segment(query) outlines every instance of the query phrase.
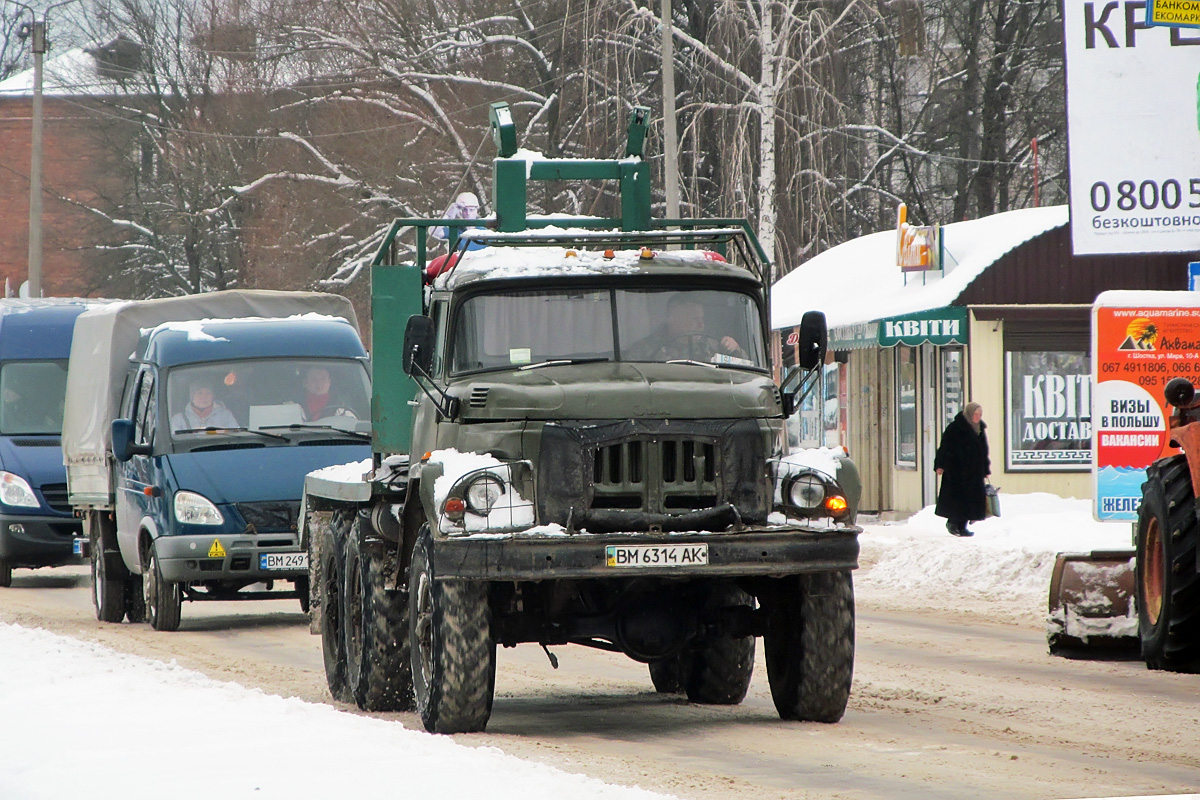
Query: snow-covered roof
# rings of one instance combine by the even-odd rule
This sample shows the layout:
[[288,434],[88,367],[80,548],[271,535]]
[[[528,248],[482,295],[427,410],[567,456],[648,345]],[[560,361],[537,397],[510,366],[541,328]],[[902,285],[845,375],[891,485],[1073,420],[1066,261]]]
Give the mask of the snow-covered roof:
[[[43,65],[43,96],[70,96],[112,94],[117,92],[119,85],[113,80],[101,77],[97,69],[97,60],[83,48],[73,48],[45,61]],[[34,70],[31,68],[15,74],[0,82],[0,97],[23,97],[31,95],[34,90]]]
[[689,270],[706,269],[718,274],[750,276],[747,270],[714,257],[711,252],[698,250],[655,251],[651,258],[643,258],[641,250],[614,250],[609,258],[601,251],[551,246],[528,247],[522,246],[495,246],[466,252],[455,267],[438,277],[435,287],[440,288],[454,288],[479,279],[494,279],[647,273],[668,273],[672,270]]
[[971,282],[1007,253],[1027,241],[1068,223],[1068,206],[1061,205],[1004,212],[976,220],[953,223],[942,226],[945,271],[903,273],[896,263],[896,231],[892,229],[864,236],[834,247],[801,265],[775,283],[772,292],[772,327],[777,329],[797,326],[806,310],[823,310],[830,328],[932,310],[952,304]]

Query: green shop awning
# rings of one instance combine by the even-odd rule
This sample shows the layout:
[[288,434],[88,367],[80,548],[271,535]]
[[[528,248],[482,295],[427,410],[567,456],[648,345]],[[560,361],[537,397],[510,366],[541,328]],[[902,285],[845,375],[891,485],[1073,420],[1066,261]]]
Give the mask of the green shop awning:
[[967,344],[969,338],[967,321],[968,313],[966,308],[950,306],[923,312],[884,319],[878,322],[878,344],[883,347],[890,347],[900,345],[914,346],[929,343],[935,345]]

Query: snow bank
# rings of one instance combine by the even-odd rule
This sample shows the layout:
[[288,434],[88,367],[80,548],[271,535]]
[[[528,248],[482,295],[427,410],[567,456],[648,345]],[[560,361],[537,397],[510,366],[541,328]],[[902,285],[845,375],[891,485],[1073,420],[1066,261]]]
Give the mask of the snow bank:
[[994,608],[1015,616],[1044,620],[1051,572],[1057,552],[1123,549],[1132,548],[1130,524],[1096,522],[1091,515],[1091,500],[1059,497],[1048,493],[1008,494],[1001,491],[1001,516],[970,524],[975,537],[958,539],[947,532],[944,519],[934,515],[930,506],[901,523],[865,524],[861,540],[863,569],[855,576],[856,587],[869,597],[905,601],[942,608]]
[[267,800],[331,797],[486,797],[490,800],[545,798],[648,800],[666,795],[617,786],[508,756],[491,747],[465,747],[448,738],[405,729],[400,723],[342,712],[329,706],[286,699],[211,679],[178,666],[118,653],[106,648],[38,630],[0,623],[0,688],[6,724],[0,727],[0,796],[6,800],[53,800],[85,796],[91,800],[160,800],[174,786],[187,797]]

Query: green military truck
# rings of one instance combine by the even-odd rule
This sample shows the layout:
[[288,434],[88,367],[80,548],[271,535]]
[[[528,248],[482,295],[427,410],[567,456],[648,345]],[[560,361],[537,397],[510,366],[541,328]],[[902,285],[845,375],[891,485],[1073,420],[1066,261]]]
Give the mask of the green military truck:
[[[785,458],[784,421],[825,356],[825,318],[812,311],[802,326],[799,366],[777,387],[769,353],[769,264],[744,220],[651,220],[648,165],[640,158],[646,111],[635,110],[626,157],[618,160],[547,159],[519,153],[506,105],[492,107],[495,218],[486,229],[463,229],[463,220],[397,220],[373,262],[373,459],[309,474],[302,510],[310,561],[312,630],[321,634],[328,685],[336,698],[373,710],[417,709],[427,730],[446,733],[484,730],[492,710],[498,646],[539,643],[556,666],[551,647],[577,644],[618,652],[645,663],[658,691],[681,691],[697,703],[738,704],[749,688],[757,636],[763,636],[770,691],[781,718],[835,722],[844,714],[851,686],[854,646],[853,570],[858,565],[857,476],[848,458],[832,471],[804,470]],[[615,179],[622,189],[619,218],[527,219],[528,181]],[[425,230],[453,224],[451,254],[426,269]],[[416,233],[416,262],[399,264],[400,235]]]

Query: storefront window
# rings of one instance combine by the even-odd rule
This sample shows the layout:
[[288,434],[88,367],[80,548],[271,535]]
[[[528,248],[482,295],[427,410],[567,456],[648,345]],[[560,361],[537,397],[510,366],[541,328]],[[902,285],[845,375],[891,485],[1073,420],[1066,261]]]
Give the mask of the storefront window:
[[917,391],[916,348],[897,345],[895,350],[896,398],[895,406],[896,412],[895,428],[896,434],[895,449],[897,465],[916,467],[918,418],[916,401]]
[[963,350],[959,348],[944,348],[940,350],[941,360],[942,384],[941,382],[942,411],[941,430],[950,424],[965,405],[965,392]]
[[1008,351],[1006,355],[1006,447],[1007,469],[1017,471],[1053,471],[1088,470],[1091,466],[1091,388],[1090,357],[1086,352],[1068,351]]

